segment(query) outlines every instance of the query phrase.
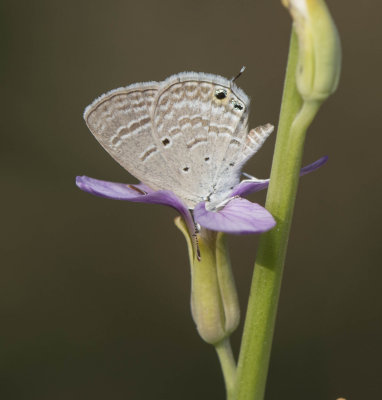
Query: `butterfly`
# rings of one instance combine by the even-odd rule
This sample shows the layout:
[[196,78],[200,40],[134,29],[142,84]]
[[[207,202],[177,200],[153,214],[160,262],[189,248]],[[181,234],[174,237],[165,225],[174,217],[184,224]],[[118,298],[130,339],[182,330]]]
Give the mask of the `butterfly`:
[[229,200],[231,191],[239,184],[242,169],[247,160],[256,153],[273,130],[273,126],[269,124],[248,131],[249,98],[233,81],[237,78],[229,79],[213,74],[190,72],[183,72],[171,76],[163,81],[138,83],[110,91],[99,97],[85,109],[84,118],[89,129],[104,148],[121,166],[151,189],[172,191],[191,211],[198,203],[205,202],[206,209],[212,211],[221,208]]

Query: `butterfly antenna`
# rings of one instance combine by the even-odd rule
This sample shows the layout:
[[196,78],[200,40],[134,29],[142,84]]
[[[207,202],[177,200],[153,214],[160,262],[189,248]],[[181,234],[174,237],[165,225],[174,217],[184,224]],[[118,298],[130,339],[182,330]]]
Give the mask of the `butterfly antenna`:
[[194,225],[194,232],[192,233],[192,237],[193,239],[196,252],[197,260],[200,261],[201,261],[201,254],[198,240],[197,235],[200,231],[197,223],[195,222],[193,213],[192,209],[191,211],[190,209],[192,218]]
[[246,68],[247,67],[243,66],[237,75],[231,79],[231,83],[232,83],[236,80],[242,75]]
[[201,256],[198,240],[196,232],[191,236],[193,236],[196,249],[197,260],[200,261],[201,261]]

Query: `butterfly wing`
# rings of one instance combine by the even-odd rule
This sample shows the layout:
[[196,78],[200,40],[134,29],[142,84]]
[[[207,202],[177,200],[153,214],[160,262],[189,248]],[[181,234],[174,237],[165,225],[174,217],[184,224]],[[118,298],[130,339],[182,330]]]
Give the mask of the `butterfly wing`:
[[[246,133],[249,98],[228,79],[215,75],[200,73],[188,72],[171,76],[163,82],[156,98],[153,110],[153,117],[154,131],[162,145],[163,157],[176,175],[176,181],[181,182],[181,186],[170,189],[194,205],[201,201],[208,199],[216,190],[221,168],[229,166],[232,157],[236,155],[237,148],[243,145]],[[240,172],[232,166],[227,175],[232,184],[239,182]]]
[[260,146],[267,132],[251,131],[248,135],[247,124],[249,108],[249,98],[229,80],[217,75],[189,72],[174,75],[160,83],[153,82],[141,83],[114,90],[103,95],[86,108],[84,118],[89,128],[96,138],[115,160],[134,176],[152,188],[157,189],[171,190],[191,208],[201,201],[210,201],[213,205],[225,199],[232,187],[239,183],[242,165]]
[[90,130],[99,142],[105,149],[117,162],[134,176],[154,189],[163,189],[161,184],[164,176],[173,186],[177,182],[172,182],[173,176],[167,164],[161,155],[157,140],[157,136],[153,134],[153,129],[151,112],[153,103],[158,91],[159,84],[155,82],[148,82],[131,85],[125,88],[116,89],[101,96],[85,109],[84,118]]

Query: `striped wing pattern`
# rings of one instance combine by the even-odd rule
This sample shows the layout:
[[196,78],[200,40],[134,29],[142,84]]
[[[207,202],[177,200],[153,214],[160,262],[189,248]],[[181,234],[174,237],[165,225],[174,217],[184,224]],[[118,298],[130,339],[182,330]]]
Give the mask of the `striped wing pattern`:
[[249,98],[228,79],[216,75],[190,72],[173,75],[161,83],[153,82],[141,83],[114,90],[98,98],[85,110],[84,117],[89,128],[99,142],[117,162],[134,176],[154,189],[171,190],[191,208],[201,201],[209,201],[212,207],[222,200],[240,180],[242,166],[259,148],[273,128],[269,125],[248,132],[247,125],[249,106]]

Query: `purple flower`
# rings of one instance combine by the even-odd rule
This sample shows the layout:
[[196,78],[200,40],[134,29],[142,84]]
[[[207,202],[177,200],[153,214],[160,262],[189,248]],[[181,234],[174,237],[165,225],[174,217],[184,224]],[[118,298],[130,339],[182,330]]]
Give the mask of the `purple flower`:
[[[242,197],[267,188],[270,179],[261,180],[253,177],[243,180],[235,186],[227,198],[217,206],[215,210],[207,210],[205,202],[200,202],[192,209],[188,209],[182,200],[169,190],[154,190],[142,183],[136,184],[129,184],[117,183],[99,180],[85,176],[77,176],[76,181],[77,186],[82,190],[98,196],[113,199],[145,203],[167,205],[177,210],[184,219],[191,233],[195,232],[195,223],[210,230],[236,234],[246,234],[261,233],[272,229],[276,223],[271,214],[263,207],[258,204],[250,202]],[[327,160],[326,156],[301,169],[300,175],[304,175],[321,167]]]

